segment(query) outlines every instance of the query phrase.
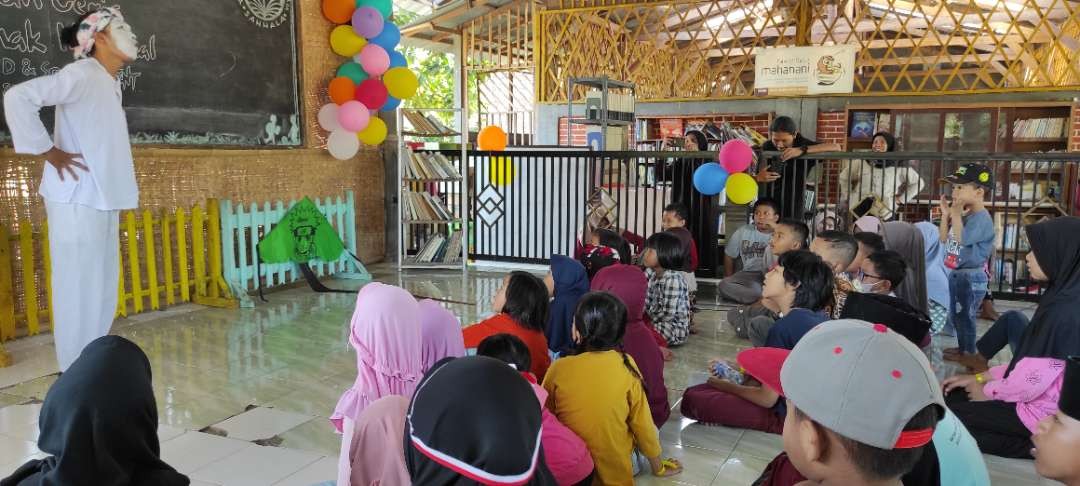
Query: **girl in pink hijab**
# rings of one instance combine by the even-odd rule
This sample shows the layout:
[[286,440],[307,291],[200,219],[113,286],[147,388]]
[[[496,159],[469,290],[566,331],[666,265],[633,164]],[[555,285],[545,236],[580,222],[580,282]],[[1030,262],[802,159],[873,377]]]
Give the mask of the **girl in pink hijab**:
[[428,298],[419,302],[421,333],[422,344],[421,349],[423,368],[425,372],[435,363],[446,357],[462,357],[466,355],[460,321],[448,310],[438,303]]
[[382,397],[390,395],[411,396],[423,373],[420,307],[414,298],[404,289],[376,282],[368,284],[359,291],[351,325],[349,340],[357,355],[357,377],[355,383],[341,397],[330,419],[337,430],[343,433],[341,453],[339,460],[339,481],[343,476],[346,480],[338,484],[348,484],[351,473],[351,450],[353,430],[358,418],[367,406]]
[[403,444],[405,421],[410,398],[397,395],[389,395],[375,401],[359,415],[352,438],[350,459],[351,471],[339,471],[338,485],[361,486],[404,486],[412,483],[405,462]]

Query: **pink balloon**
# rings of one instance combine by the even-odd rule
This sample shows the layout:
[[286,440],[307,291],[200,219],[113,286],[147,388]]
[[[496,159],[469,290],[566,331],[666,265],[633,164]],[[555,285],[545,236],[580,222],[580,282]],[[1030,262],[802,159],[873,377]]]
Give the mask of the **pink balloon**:
[[727,141],[721,148],[718,159],[721,165],[729,174],[733,174],[745,171],[751,164],[753,160],[753,151],[749,144],[742,140],[738,139]]
[[355,92],[355,99],[360,102],[369,107],[382,107],[387,101],[389,96],[387,89],[381,80],[375,79],[367,79],[358,85]]
[[366,72],[373,77],[381,76],[389,67],[390,61],[389,56],[384,48],[376,44],[368,43],[356,57],[358,61]]
[[355,10],[352,17],[352,24],[354,32],[358,35],[366,39],[370,39],[377,36],[382,32],[384,25],[384,20],[382,15],[379,11],[372,7],[362,7]]
[[369,123],[370,111],[367,106],[360,102],[355,100],[351,100],[339,106],[338,111],[338,122],[344,130],[354,133],[364,130]]

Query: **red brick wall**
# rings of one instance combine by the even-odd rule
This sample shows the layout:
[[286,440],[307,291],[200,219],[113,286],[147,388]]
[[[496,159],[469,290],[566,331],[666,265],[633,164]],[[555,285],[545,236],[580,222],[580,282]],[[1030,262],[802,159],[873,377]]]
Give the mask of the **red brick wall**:
[[[847,124],[846,111],[837,111],[833,112],[818,112],[816,140],[823,143],[836,143],[846,150],[847,144]],[[840,168],[840,161],[827,161],[824,168],[825,172],[819,185],[821,191],[818,195],[818,201],[823,204],[827,202],[836,201],[839,196],[839,190],[837,185]],[[829,192],[824,192],[827,187]]]
[[1073,106],[1072,123],[1072,131],[1069,142],[1069,151],[1080,151],[1080,104],[1078,104]]

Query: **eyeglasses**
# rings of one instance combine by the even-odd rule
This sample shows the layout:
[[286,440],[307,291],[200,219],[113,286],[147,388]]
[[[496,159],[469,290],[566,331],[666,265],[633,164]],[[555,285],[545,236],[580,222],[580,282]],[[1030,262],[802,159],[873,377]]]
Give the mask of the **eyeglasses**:
[[870,277],[879,281],[881,281],[885,280],[883,277],[867,273],[860,270],[859,277],[859,281],[864,280],[865,277]]

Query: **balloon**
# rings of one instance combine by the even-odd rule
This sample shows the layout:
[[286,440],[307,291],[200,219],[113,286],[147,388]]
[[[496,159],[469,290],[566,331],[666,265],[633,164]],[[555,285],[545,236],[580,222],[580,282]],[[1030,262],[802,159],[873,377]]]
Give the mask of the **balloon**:
[[320,108],[317,117],[319,125],[326,131],[331,132],[342,129],[338,120],[338,106],[333,103],[329,103]]
[[393,67],[386,71],[383,76],[383,81],[390,95],[400,99],[407,99],[414,96],[419,86],[418,80],[415,74],[406,67]]
[[371,7],[377,10],[381,14],[383,18],[389,18],[392,14],[392,4],[391,0],[356,0],[355,4],[356,8],[367,7]]
[[368,107],[381,107],[387,102],[388,96],[386,88],[380,80],[376,79],[368,79],[359,84],[355,91],[355,99]]
[[358,84],[369,78],[369,77],[360,65],[357,63],[349,61],[341,65],[337,71],[336,75],[339,77],[345,77],[350,79],[354,84]]
[[400,30],[393,22],[385,22],[382,32],[378,35],[372,38],[368,39],[369,42],[380,46],[389,51],[393,50],[400,42],[401,37]]
[[743,205],[749,203],[757,197],[758,193],[758,185],[754,178],[748,174],[740,172],[740,173],[731,174],[726,183],[726,193],[729,200],[734,204]]
[[388,96],[387,102],[379,109],[382,111],[391,111],[395,110],[400,106],[401,100],[392,96]]
[[330,98],[334,103],[339,105],[351,100],[355,99],[356,84],[350,78],[342,76],[333,78],[329,84],[328,90]]
[[397,51],[391,51],[388,53],[390,60],[390,68],[399,67],[407,67],[407,60],[404,55]]
[[507,134],[498,126],[491,125],[483,128],[479,133],[477,140],[479,149],[485,151],[500,151],[505,150],[507,143]]
[[753,160],[753,151],[749,144],[742,140],[734,139],[725,143],[721,148],[718,159],[724,169],[731,173],[743,172],[749,167]]
[[489,165],[489,178],[492,184],[499,186],[505,186],[510,184],[513,180],[515,174],[514,165],[511,159],[504,157],[491,157]]
[[337,159],[344,160],[351,158],[356,155],[360,147],[360,140],[354,134],[344,130],[332,131],[328,138],[327,143],[327,148],[330,154]]
[[363,143],[367,145],[378,145],[386,139],[387,133],[387,126],[383,120],[376,117],[372,117],[368,125],[364,130],[357,133],[357,138]]
[[347,57],[357,54],[367,43],[366,39],[357,36],[349,26],[345,25],[340,25],[333,29],[330,36],[330,42],[331,48],[336,54]]
[[355,3],[348,0],[322,0],[322,11],[324,16],[334,24],[344,24],[349,22],[355,9]]
[[367,74],[374,77],[382,75],[389,67],[389,56],[384,48],[376,44],[368,44],[363,47],[357,56],[359,62]]
[[718,163],[706,163],[697,168],[693,175],[693,183],[695,188],[702,194],[708,196],[719,194],[724,188],[729,175]]
[[352,28],[356,34],[366,39],[370,39],[375,37],[380,34],[384,26],[384,17],[379,11],[371,7],[362,7],[356,9],[352,15]]
[[364,130],[369,123],[370,111],[363,103],[353,100],[340,105],[338,113],[338,120],[342,128],[349,132],[355,133]]

